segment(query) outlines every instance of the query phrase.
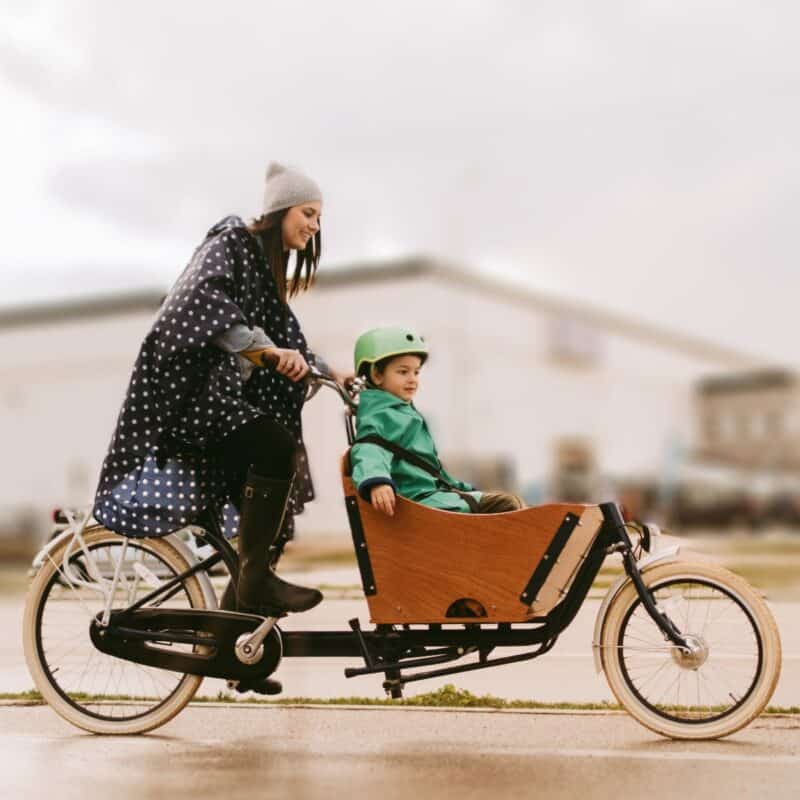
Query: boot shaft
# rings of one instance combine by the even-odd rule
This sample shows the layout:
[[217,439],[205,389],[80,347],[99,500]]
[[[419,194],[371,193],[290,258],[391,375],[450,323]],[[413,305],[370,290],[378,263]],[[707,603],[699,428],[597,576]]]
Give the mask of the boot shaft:
[[238,581],[238,610],[251,610],[269,615],[275,615],[288,611],[302,611],[311,608],[321,601],[322,596],[319,591],[293,585],[281,580],[270,568],[270,548],[281,531],[294,476],[287,480],[267,478],[254,473],[251,469],[244,487],[241,505],[239,536],[240,567]]
[[270,548],[278,536],[282,527],[294,478],[294,474],[287,480],[269,478],[256,474],[251,467],[244,485],[240,506],[239,543],[240,569],[244,569],[246,562],[256,561],[263,565],[268,564]]

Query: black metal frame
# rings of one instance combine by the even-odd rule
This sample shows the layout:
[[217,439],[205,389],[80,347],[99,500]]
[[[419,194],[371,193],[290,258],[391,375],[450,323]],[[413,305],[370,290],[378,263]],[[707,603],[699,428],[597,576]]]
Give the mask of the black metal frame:
[[[362,631],[357,619],[350,621],[350,631],[297,631],[281,632],[264,643],[282,650],[285,657],[361,657],[365,666],[345,668],[345,677],[384,673],[384,687],[394,697],[402,696],[402,687],[410,682],[534,659],[549,651],[580,609],[607,554],[621,552],[625,571],[634,584],[647,612],[670,641],[683,648],[687,644],[671,620],[656,608],[655,601],[643,581],[622,515],[614,502],[599,505],[603,516],[601,528],[566,594],[546,616],[519,623],[473,623],[413,625],[377,625],[372,631]],[[164,584],[129,607],[113,614],[109,625],[101,631],[97,619],[92,624],[92,636],[98,646],[122,658],[139,661],[147,650],[147,642],[189,643],[208,648],[210,636],[227,651],[240,635],[254,629],[262,618],[223,611],[176,615],[170,608],[142,608],[157,599],[159,606],[180,590],[182,581],[223,561],[235,582],[238,576],[238,556],[224,536],[213,508],[198,523],[204,528],[199,537],[215,548],[215,553]],[[264,675],[264,667],[242,668],[231,652],[217,653],[212,666],[202,666],[202,658],[162,655],[158,666],[193,673],[235,678],[254,672]],[[527,585],[521,588],[520,601],[532,603],[579,518],[568,513]],[[356,500],[348,496],[346,503],[353,541],[365,594],[372,595],[377,591]],[[511,656],[488,658],[497,647],[534,647],[527,652]],[[477,662],[434,669],[427,668],[454,661],[477,652]],[[264,655],[271,671],[277,667],[281,652]],[[352,443],[352,414],[346,414],[348,441]],[[336,383],[324,376],[315,375],[319,382],[336,388]],[[159,615],[164,621],[159,629]],[[169,630],[171,620],[176,629]]]
[[[608,552],[622,552],[626,572],[633,581],[647,611],[668,638],[681,647],[686,644],[671,621],[657,609],[637,567],[632,544],[617,506],[613,503],[602,504],[603,524],[567,593],[547,615],[524,623],[473,623],[413,625],[378,625],[372,630],[362,632],[358,619],[351,620],[349,631],[281,631],[284,657],[361,657],[365,666],[345,668],[345,677],[384,673],[384,687],[394,697],[400,697],[405,683],[534,659],[548,652],[579,611]],[[189,614],[175,615],[175,610],[142,607],[157,600],[158,607],[176,593],[185,579],[224,561],[235,581],[238,571],[238,557],[222,533],[213,515],[209,515],[199,536],[214,548],[214,553],[123,610],[114,613],[102,635],[95,620],[91,636],[99,648],[118,657],[136,661],[155,658],[147,642],[180,642],[205,646],[225,643],[224,651],[231,650],[236,637],[254,629],[261,620],[257,616],[223,612],[194,611],[195,626]],[[217,651],[212,659],[188,657],[184,654],[158,654],[154,666],[219,677],[238,678],[255,673],[264,676],[264,666],[245,668],[231,654]],[[369,560],[359,520],[353,532],[357,555]],[[488,658],[493,650],[504,647],[533,647],[530,651],[510,656]],[[476,653],[477,660],[466,664],[438,667]],[[272,671],[278,666],[278,658],[266,657]],[[569,518],[561,528],[572,530],[574,520]],[[362,570],[362,579],[371,580],[371,570]],[[526,589],[540,585],[540,580],[532,580]],[[553,544],[556,549],[563,547],[563,540]],[[270,639],[265,644],[281,645]]]

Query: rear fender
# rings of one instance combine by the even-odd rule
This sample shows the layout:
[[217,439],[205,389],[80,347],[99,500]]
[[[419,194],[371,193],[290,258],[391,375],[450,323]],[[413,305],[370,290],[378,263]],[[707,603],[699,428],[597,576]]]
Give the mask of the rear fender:
[[[35,574],[50,555],[74,536],[73,530],[68,527],[58,535],[44,545],[35,556],[32,563],[31,574]],[[212,610],[218,608],[217,597],[207,572],[201,571],[194,574],[200,584],[206,608]],[[184,559],[190,567],[199,561],[188,546],[175,532],[164,537],[169,543]],[[84,532],[88,533],[100,526],[94,524],[86,527]]]

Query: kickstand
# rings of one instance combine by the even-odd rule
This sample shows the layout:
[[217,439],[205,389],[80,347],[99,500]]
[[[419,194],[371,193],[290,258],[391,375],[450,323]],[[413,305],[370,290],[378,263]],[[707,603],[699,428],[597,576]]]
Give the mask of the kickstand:
[[374,663],[368,649],[361,630],[358,618],[349,619],[349,625],[357,637],[364,662],[367,668],[371,669],[374,667]]
[[393,669],[385,672],[386,679],[383,683],[383,687],[387,694],[393,699],[403,699],[403,690],[404,684],[402,680],[401,670]]

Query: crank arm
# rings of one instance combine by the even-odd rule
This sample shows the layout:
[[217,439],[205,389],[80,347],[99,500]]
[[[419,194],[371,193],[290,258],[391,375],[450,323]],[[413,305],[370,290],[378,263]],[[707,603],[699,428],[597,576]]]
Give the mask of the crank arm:
[[260,658],[262,654],[260,651],[264,640],[268,635],[276,624],[278,617],[267,617],[250,635],[245,634],[238,637],[235,647],[235,652],[237,657],[242,663],[249,664],[256,663]]

